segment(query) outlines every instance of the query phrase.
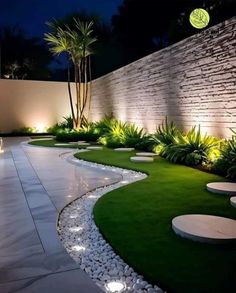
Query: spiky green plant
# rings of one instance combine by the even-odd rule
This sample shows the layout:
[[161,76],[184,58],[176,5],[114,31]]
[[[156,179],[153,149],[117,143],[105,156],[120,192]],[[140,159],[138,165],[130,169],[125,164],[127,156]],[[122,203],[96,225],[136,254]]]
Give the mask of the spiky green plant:
[[208,163],[215,157],[219,156],[220,140],[217,138],[210,136],[206,135],[208,134],[202,135],[201,132],[200,125],[197,130],[195,125],[186,135],[178,133],[178,139],[175,143],[168,145],[165,151],[166,158],[172,162],[177,163],[182,163],[188,165],[199,165],[203,163]]
[[112,148],[115,147],[119,147],[124,145],[125,139],[125,129],[127,124],[115,119],[110,125],[107,133],[106,133],[101,137],[100,137],[98,141],[103,144],[107,146]]
[[225,141],[223,145],[219,159],[215,162],[214,169],[216,172],[226,176],[230,179],[236,181],[236,132],[232,129],[231,128],[232,134],[233,132],[231,139]]
[[177,143],[180,132],[174,122],[168,122],[168,120],[166,116],[164,123],[163,121],[162,124],[158,126],[155,133],[152,136],[153,146],[154,144],[153,150],[160,155],[165,157],[166,154],[165,153],[167,146]]
[[142,139],[145,135],[144,129],[143,128],[139,129],[136,125],[132,123],[133,124],[127,124],[124,129],[124,145],[127,147],[135,147]]
[[96,126],[97,131],[101,136],[104,135],[109,132],[113,124],[114,125],[117,121],[117,119],[111,114],[109,115],[105,115],[102,119],[95,123],[95,128]]

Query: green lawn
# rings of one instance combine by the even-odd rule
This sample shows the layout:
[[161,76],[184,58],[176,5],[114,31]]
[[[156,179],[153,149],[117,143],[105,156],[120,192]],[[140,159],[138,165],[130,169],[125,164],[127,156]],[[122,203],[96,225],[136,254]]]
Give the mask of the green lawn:
[[224,181],[221,177],[183,166],[172,164],[161,158],[156,158],[154,163],[133,163],[128,159],[133,153],[120,153],[105,149],[104,150],[77,154],[76,156],[83,159],[121,167],[143,171],[149,175],[147,179],[132,184],[110,192],[97,201],[94,211],[95,221],[104,236],[123,259],[148,280],[159,285],[169,293],[227,293],[236,292],[236,248],[234,244],[228,245],[213,245],[200,243],[178,237],[172,230],[171,225],[172,218],[179,215],[192,213],[197,214],[211,214],[236,219],[236,209],[230,205],[228,196],[215,195],[206,191],[205,184],[212,181]]

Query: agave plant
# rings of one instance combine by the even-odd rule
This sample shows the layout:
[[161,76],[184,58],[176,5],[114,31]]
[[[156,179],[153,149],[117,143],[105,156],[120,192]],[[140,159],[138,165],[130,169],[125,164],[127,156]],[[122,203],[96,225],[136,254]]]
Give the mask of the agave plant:
[[127,147],[135,147],[142,139],[145,135],[145,133],[143,129],[144,128],[140,129],[134,124],[129,124],[125,126],[124,131],[124,145]]
[[169,124],[167,117],[166,117],[164,122],[157,128],[156,132],[152,135],[152,139],[154,146],[154,151],[159,154],[165,157],[166,154],[165,153],[167,146],[177,143],[180,132],[174,122],[170,122]]
[[215,171],[223,175],[226,175],[228,179],[236,180],[236,132],[231,129],[232,133],[233,131],[232,138],[230,139],[225,141],[225,142],[221,151],[221,154],[219,158],[215,163],[214,167]]
[[207,163],[213,159],[211,158],[217,157],[219,154],[220,142],[222,141],[217,138],[206,135],[201,135],[200,125],[197,131],[195,126],[185,135],[179,133],[178,137],[178,141],[172,144],[168,145],[165,151],[166,153],[166,158],[171,161],[175,163],[183,163],[187,165],[199,165],[203,163]]

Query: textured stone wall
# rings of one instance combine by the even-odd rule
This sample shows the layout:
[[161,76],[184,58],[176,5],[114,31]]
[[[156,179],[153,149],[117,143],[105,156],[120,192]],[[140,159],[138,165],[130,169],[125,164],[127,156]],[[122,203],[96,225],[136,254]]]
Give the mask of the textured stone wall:
[[236,128],[236,17],[227,21],[202,32],[171,46],[141,59],[94,81],[92,89],[92,95],[91,116],[93,120],[98,120],[106,113],[113,112],[115,116],[124,121],[134,122],[152,133],[166,116],[187,130],[192,125],[201,125],[203,130],[210,134],[225,137],[230,135],[229,127]]

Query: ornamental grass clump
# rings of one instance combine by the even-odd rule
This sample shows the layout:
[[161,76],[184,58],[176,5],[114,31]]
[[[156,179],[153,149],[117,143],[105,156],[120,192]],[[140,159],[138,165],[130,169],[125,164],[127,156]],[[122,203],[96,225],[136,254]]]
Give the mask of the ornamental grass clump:
[[176,144],[180,135],[180,132],[176,125],[172,122],[168,122],[167,117],[163,123],[159,126],[158,127],[156,131],[152,136],[151,140],[153,141],[154,146],[153,151],[160,155],[161,156],[166,157],[166,151],[169,145],[170,146]]
[[125,138],[125,131],[126,123],[124,123],[120,121],[115,119],[110,125],[108,131],[104,135],[99,138],[98,142],[110,148],[116,148],[124,146]]
[[191,166],[209,164],[215,159],[219,156],[220,143],[221,141],[220,139],[210,136],[201,134],[201,130],[199,125],[198,130],[195,125],[186,135],[179,132],[177,140],[173,143],[167,146],[165,150],[165,155],[168,160],[175,163],[180,163]]
[[136,147],[136,145],[140,143],[146,134],[145,133],[142,127],[140,130],[135,124],[127,124],[124,129],[124,143],[125,147]]
[[230,139],[225,141],[222,148],[220,156],[216,161],[214,165],[214,171],[215,171],[220,174],[225,176],[230,179],[234,181],[236,181],[236,132],[231,129],[232,133],[233,131],[232,138]]

